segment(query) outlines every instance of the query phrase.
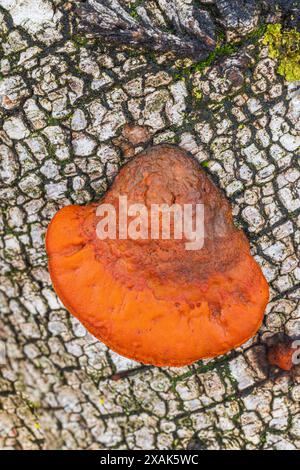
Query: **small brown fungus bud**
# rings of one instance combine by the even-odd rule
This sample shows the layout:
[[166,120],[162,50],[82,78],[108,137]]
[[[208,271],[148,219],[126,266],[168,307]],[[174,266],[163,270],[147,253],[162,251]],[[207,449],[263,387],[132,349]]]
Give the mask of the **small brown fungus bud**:
[[144,143],[146,143],[150,138],[150,134],[147,128],[143,126],[136,125],[130,124],[126,124],[124,127],[123,131],[123,135],[126,140],[131,144],[134,146]]
[[[283,370],[289,371],[293,368],[296,363],[296,354],[300,347],[300,341],[297,342],[286,336],[281,340],[276,343],[271,345],[268,349],[268,353],[267,355],[269,364],[278,367]],[[300,352],[297,356],[300,357]]]

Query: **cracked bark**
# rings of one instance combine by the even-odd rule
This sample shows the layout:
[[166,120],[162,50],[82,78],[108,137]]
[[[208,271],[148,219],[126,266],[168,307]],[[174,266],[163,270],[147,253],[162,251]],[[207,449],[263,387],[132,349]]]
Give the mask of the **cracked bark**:
[[[0,7],[0,123],[0,267],[0,447],[4,449],[137,449],[148,448],[171,449],[201,448],[212,449],[300,449],[300,422],[299,417],[300,381],[299,372],[278,374],[265,368],[265,349],[269,338],[282,330],[292,337],[299,334],[300,309],[299,266],[300,196],[299,147],[300,91],[298,82],[287,83],[276,73],[277,65],[260,41],[237,47],[235,54],[215,63],[200,73],[192,69],[188,76],[163,54],[145,54],[109,46],[108,41],[79,41],[72,28],[78,16],[66,9],[65,0],[27,0],[35,7],[39,2],[38,19],[26,17],[20,25],[24,10]],[[272,290],[272,297],[259,335],[241,348],[225,356],[178,370],[157,367],[145,368],[114,354],[91,336],[58,303],[48,278],[43,238],[48,223],[56,210],[70,203],[87,204],[102,195],[126,158],[115,143],[121,138],[124,125],[137,122],[148,127],[151,143],[174,142],[194,154],[231,201],[237,223],[249,236],[253,253],[265,272]],[[202,1],[199,8],[214,12],[216,2]]]

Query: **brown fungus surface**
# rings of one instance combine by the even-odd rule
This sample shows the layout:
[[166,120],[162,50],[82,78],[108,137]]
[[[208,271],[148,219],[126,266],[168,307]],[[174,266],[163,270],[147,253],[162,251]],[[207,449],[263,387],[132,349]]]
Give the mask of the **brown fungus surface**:
[[[85,207],[72,205],[61,209],[54,217],[48,229],[46,242],[51,277],[56,291],[66,308],[82,322],[90,332],[116,352],[144,363],[165,366],[182,366],[203,358],[213,357],[226,352],[242,344],[255,334],[260,326],[269,295],[268,285],[258,265],[250,254],[249,243],[243,232],[234,227],[229,203],[196,162],[181,149],[167,145],[154,146],[133,159],[122,168],[111,188],[100,202]],[[99,217],[95,214],[99,204],[113,204],[119,221],[119,196],[127,196],[127,204],[143,204],[150,210],[151,204],[204,204],[204,246],[198,250],[186,250],[186,238],[178,239],[120,239],[118,229],[116,239],[99,240],[96,233]]]

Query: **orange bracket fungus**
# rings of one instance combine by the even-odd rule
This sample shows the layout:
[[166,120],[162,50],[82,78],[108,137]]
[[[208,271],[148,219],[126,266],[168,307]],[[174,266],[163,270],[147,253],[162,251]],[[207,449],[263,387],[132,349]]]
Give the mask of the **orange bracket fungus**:
[[[49,226],[46,239],[50,273],[55,290],[65,306],[93,335],[120,354],[144,363],[162,366],[182,366],[203,358],[213,357],[227,352],[245,342],[256,333],[261,324],[269,293],[268,286],[260,268],[251,255],[246,235],[234,226],[229,203],[194,159],[181,149],[170,145],[158,145],[151,148],[129,161],[120,171],[110,189],[99,202],[84,206],[71,205],[60,210],[54,217]],[[195,249],[185,231],[182,237],[176,236],[176,210],[166,213],[165,209],[185,206],[192,207],[192,225],[197,225],[197,207],[203,206],[203,239]],[[153,229],[152,207],[159,208],[159,237]],[[162,229],[165,215],[169,219],[172,236],[166,236]],[[125,201],[130,210],[125,215],[120,201]],[[106,236],[99,232],[99,222],[102,228],[106,224]],[[114,210],[108,215],[110,207]]]

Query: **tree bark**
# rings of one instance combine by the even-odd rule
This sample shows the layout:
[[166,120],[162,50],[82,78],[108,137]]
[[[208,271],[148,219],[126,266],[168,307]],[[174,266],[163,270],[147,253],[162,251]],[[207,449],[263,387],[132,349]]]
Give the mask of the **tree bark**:
[[281,21],[289,27],[300,27],[300,0],[207,0],[200,1],[188,0],[152,0],[148,1],[138,0],[134,4],[119,0],[88,0],[78,6],[78,14],[80,18],[79,29],[95,37],[103,37],[107,40],[122,44],[141,47],[153,51],[166,52],[171,51],[180,57],[189,57],[195,60],[203,60],[214,50],[220,37],[228,41],[232,38],[241,39],[254,30],[265,21]]

